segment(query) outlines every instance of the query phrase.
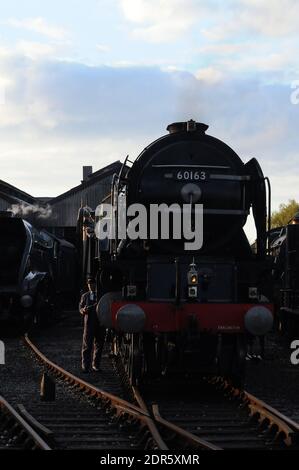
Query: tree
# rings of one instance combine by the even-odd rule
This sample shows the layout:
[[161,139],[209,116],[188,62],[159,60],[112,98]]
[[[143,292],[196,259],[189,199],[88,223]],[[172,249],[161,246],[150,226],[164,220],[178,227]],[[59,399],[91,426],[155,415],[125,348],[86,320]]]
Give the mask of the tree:
[[299,203],[297,202],[293,199],[292,199],[286,204],[280,204],[279,209],[279,210],[272,213],[271,224],[271,228],[280,227],[286,225],[293,217],[296,213],[297,212],[299,212]]

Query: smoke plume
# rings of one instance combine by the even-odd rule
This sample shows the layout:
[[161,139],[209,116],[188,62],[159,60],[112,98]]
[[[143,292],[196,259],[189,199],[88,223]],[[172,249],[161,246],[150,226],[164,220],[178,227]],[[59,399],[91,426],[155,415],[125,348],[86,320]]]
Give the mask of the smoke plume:
[[14,216],[26,219],[26,220],[34,225],[38,225],[38,226],[42,225],[42,222],[52,217],[52,209],[49,205],[41,206],[37,204],[31,205],[23,203],[14,204],[7,210],[13,212]]

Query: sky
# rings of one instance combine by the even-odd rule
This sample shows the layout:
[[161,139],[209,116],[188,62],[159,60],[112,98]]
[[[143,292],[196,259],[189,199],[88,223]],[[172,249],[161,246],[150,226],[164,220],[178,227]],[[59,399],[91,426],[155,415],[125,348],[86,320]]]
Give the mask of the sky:
[[222,139],[236,151],[245,162],[254,156],[258,159],[265,173],[272,180],[273,208],[291,198],[299,199],[299,0],[150,0],[43,0],[11,0],[1,4],[0,19],[0,178],[36,196],[55,196],[80,183],[83,165],[93,165],[95,170],[118,159],[123,160],[128,153],[134,159],[148,143],[166,133],[165,129],[170,122],[193,119],[210,125],[208,133]]

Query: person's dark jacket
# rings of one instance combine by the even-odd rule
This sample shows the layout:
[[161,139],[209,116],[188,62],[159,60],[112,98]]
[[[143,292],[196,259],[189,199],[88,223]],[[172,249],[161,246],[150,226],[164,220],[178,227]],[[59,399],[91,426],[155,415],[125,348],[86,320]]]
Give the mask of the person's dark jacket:
[[90,297],[90,292],[88,291],[82,295],[79,305],[79,310],[81,314],[81,315],[85,315],[84,310],[83,312],[84,307],[87,307],[88,309],[87,315],[91,310],[94,311],[95,311],[97,301],[95,293],[94,294],[94,300],[91,300]]

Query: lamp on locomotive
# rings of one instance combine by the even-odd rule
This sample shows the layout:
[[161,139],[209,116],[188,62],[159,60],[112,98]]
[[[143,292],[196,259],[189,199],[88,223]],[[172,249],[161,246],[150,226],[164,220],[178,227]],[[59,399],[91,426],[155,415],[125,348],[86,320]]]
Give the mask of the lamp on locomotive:
[[188,297],[191,298],[197,298],[198,292],[198,283],[199,277],[197,267],[194,261],[189,265],[189,270],[187,274],[188,288]]
[[299,225],[299,212],[297,212],[291,220],[291,225]]

